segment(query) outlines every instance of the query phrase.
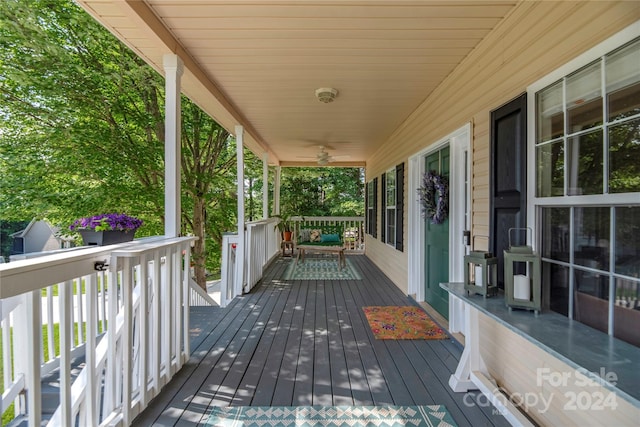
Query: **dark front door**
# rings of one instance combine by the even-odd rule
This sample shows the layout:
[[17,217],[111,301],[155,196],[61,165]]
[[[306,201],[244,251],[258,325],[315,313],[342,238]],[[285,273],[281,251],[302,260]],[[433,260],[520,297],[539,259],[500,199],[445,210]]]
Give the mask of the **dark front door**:
[[[448,219],[441,224],[432,224],[429,219],[425,219],[426,223],[425,232],[425,301],[446,318],[448,318],[448,292],[443,290],[438,284],[449,281],[449,221]],[[450,157],[450,148],[446,147],[426,157],[425,164],[427,171],[433,170],[444,176],[449,177]]]
[[[526,93],[514,100],[492,112],[491,117],[491,169],[490,214],[490,250],[499,258],[498,269],[498,279],[500,286],[504,288],[504,269],[503,250],[509,248],[509,228],[526,228]],[[520,239],[514,244],[525,244],[522,240],[526,233],[514,232],[512,237]]]

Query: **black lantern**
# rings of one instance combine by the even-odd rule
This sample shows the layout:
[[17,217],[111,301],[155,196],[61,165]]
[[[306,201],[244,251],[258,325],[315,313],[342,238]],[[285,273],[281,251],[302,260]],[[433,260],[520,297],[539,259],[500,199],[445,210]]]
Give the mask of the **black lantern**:
[[[495,295],[498,289],[497,284],[497,268],[498,260],[491,252],[473,249],[469,254],[464,256],[464,287],[468,294],[479,294],[485,297]],[[475,237],[479,237],[474,235],[474,249],[475,247]]]

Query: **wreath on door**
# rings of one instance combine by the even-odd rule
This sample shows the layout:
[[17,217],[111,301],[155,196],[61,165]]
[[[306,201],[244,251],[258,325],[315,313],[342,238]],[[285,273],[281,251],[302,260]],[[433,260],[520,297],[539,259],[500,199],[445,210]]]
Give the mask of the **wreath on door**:
[[449,185],[448,180],[445,176],[438,174],[434,170],[424,173],[422,181],[422,186],[418,188],[419,197],[422,208],[423,217],[428,218],[432,224],[442,224],[448,218],[449,198]]

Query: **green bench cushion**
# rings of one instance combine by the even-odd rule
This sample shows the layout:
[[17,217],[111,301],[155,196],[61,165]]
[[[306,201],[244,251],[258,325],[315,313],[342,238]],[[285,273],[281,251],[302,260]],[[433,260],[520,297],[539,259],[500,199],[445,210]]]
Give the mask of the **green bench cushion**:
[[[339,225],[310,225],[302,224],[300,227],[300,234],[297,238],[297,243],[306,245],[327,246],[334,246],[343,245],[343,236],[344,230],[343,226]],[[337,240],[327,241],[316,241],[312,242],[301,239],[302,230],[306,230],[320,230],[322,235],[337,235]]]

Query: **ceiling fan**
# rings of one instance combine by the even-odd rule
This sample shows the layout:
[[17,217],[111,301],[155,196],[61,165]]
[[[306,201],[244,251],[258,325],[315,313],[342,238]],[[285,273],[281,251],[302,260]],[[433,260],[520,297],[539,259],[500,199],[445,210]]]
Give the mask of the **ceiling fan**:
[[299,157],[304,158],[310,159],[315,158],[318,165],[323,166],[334,161],[338,158],[348,158],[351,156],[347,155],[335,156],[331,156],[327,150],[328,148],[331,149],[331,148],[324,145],[319,145],[319,150],[315,157]]

